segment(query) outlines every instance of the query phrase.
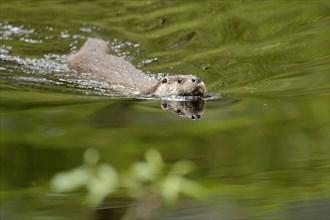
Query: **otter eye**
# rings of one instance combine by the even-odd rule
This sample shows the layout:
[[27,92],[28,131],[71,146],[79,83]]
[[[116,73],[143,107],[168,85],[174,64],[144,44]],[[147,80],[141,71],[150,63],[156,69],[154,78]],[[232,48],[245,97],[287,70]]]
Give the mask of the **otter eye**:
[[197,81],[193,78],[192,81],[193,82]]
[[183,80],[184,79],[180,78],[176,81],[179,83],[181,83]]

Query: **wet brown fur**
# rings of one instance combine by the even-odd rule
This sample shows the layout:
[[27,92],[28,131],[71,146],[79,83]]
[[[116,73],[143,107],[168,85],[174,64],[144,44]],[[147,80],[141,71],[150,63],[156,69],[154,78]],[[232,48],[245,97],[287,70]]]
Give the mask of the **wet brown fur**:
[[68,61],[68,68],[79,73],[90,73],[90,78],[111,84],[121,86],[125,92],[126,88],[131,91],[136,92],[142,95],[166,96],[173,95],[193,95],[200,96],[207,92],[204,83],[198,78],[192,75],[177,75],[165,77],[159,81],[154,78],[149,76],[137,69],[130,63],[123,58],[107,54],[108,46],[106,42],[102,40],[90,38],[85,43],[81,49],[76,53],[69,56]]

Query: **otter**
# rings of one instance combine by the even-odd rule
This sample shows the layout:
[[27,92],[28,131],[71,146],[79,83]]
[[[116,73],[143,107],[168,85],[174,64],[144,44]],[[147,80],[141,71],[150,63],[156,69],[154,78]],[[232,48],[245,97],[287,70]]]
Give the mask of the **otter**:
[[191,119],[194,120],[200,119],[204,111],[205,105],[205,100],[204,100],[200,98],[199,99],[191,101],[167,101],[163,100],[161,104],[161,108],[165,110],[169,110],[170,111],[181,117],[186,117]]
[[107,55],[108,47],[107,42],[99,39],[89,38],[78,52],[73,54],[68,57],[68,66],[70,70],[80,73],[89,74],[88,77],[95,80],[105,82],[112,86],[115,90],[127,93],[160,97],[167,96],[204,96],[206,89],[204,82],[196,76],[190,75],[176,75],[163,77],[159,80],[144,73],[140,70],[136,69],[131,63],[120,57],[108,54]]

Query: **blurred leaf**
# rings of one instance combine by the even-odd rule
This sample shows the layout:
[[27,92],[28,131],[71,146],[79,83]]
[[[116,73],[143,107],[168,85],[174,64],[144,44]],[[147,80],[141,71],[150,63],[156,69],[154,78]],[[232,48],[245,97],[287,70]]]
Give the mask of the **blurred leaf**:
[[51,181],[51,187],[53,191],[62,193],[64,192],[68,192],[73,191],[87,184],[90,179],[90,173],[86,169],[82,167],[78,167],[78,168],[71,170],[72,171],[63,172],[56,174]]
[[140,181],[150,181],[154,179],[155,177],[155,173],[153,169],[147,163],[143,162],[137,162],[139,163],[135,163],[132,167],[132,175],[138,179]]
[[188,173],[192,172],[195,167],[195,165],[190,161],[182,160],[173,164],[172,168],[170,172],[172,174],[182,175],[186,175]]
[[178,198],[181,186],[182,181],[182,177],[177,175],[170,175],[166,178],[165,178],[162,184],[161,189],[161,194],[164,199],[165,202],[170,204],[176,202]]
[[99,154],[97,150],[93,148],[90,148],[86,150],[84,154],[84,163],[88,165],[96,165],[98,163],[99,159]]
[[149,149],[145,154],[145,158],[149,166],[156,172],[158,172],[163,168],[164,164],[162,158],[160,154],[157,150],[153,149]]
[[109,195],[115,191],[118,185],[119,181],[117,173],[114,168],[113,168],[109,165],[105,164],[101,164],[97,169],[96,177],[91,179],[88,184],[87,187],[89,194],[87,198],[87,202],[92,206],[96,206],[97,205],[101,202]]

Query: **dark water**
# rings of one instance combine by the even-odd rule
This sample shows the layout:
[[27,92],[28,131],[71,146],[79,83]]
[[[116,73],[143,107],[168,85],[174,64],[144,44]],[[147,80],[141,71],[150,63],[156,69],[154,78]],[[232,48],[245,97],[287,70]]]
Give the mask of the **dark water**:
[[[1,219],[127,219],[131,218],[174,219],[329,219],[329,1],[73,1],[7,1],[1,0],[1,79]],[[213,98],[206,101],[199,120],[189,120],[162,109],[160,100],[147,100],[137,97],[126,97],[109,89],[102,82],[86,81],[68,71],[65,62],[68,55],[77,50],[89,36],[110,41],[110,49],[113,54],[124,57],[142,70],[150,74],[167,73],[173,74],[192,73],[202,78]],[[108,191],[115,177],[108,178],[109,174],[131,177],[151,174],[139,161],[145,161],[144,156],[148,149],[157,150],[145,160],[157,161],[159,152],[165,164],[158,177],[135,187],[121,181],[112,192]],[[72,186],[82,175],[74,176],[74,169],[88,162],[95,175],[87,176],[88,185],[64,193],[54,190],[54,176],[62,172],[65,185]],[[182,185],[189,195],[182,194],[177,198],[172,195],[178,185],[175,178],[182,175],[193,184]],[[195,163],[194,171],[185,173],[185,168],[186,163]],[[99,197],[93,207],[85,203]],[[95,165],[98,152],[101,165]],[[136,211],[140,206],[143,216]],[[182,171],[173,172],[173,166]],[[126,173],[133,166],[133,171]]]

